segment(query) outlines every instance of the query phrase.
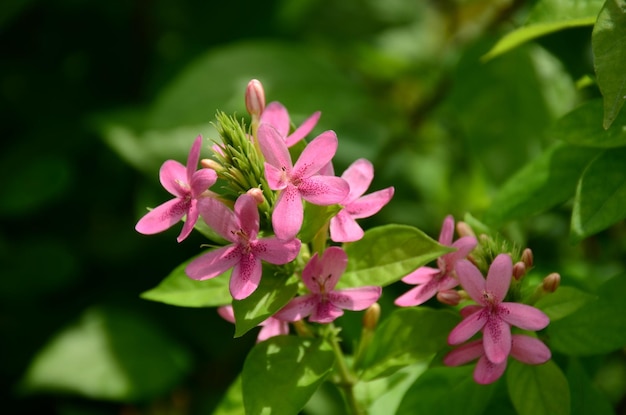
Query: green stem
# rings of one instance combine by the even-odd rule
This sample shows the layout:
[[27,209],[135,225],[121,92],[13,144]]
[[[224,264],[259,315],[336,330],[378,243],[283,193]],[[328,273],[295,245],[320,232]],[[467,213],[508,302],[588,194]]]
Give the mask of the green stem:
[[355,415],[365,415],[366,413],[359,405],[354,394],[354,387],[356,380],[354,376],[348,367],[345,357],[341,348],[336,334],[337,331],[332,323],[331,323],[329,328],[332,332],[330,339],[331,346],[336,357],[337,369],[339,380],[334,383],[343,391],[347,406],[350,414]]

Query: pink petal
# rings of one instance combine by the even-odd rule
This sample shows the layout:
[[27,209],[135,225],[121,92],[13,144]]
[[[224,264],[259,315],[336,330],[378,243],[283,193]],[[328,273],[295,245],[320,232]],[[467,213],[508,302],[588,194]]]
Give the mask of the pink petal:
[[411,289],[407,292],[399,297],[394,301],[395,304],[402,307],[407,307],[416,306],[422,304],[427,301],[434,296],[437,292],[437,284],[432,280],[427,283],[419,285]]
[[483,293],[485,289],[485,280],[476,266],[467,260],[461,260],[455,265],[456,273],[460,283],[464,290],[469,294],[472,299],[480,304],[485,305],[485,302],[483,297]]
[[303,282],[309,291],[318,295],[321,291],[321,287],[325,285],[325,275],[323,280],[319,279],[322,274],[322,265],[321,258],[316,251],[309,260],[305,266],[301,274]]
[[449,271],[451,264],[453,269],[457,261],[459,261],[466,258],[469,253],[476,247],[477,243],[477,239],[471,236],[461,237],[450,246],[457,249],[456,251],[448,253],[443,256],[444,260],[448,266]]
[[320,169],[319,174],[321,175],[330,176],[334,176],[334,168],[331,160],[325,166]]
[[[341,247],[331,246],[325,250],[321,258],[318,262],[319,269],[318,274],[321,278],[326,278],[324,286],[325,286],[326,292],[332,291],[335,287],[339,279],[344,272],[347,266],[348,258],[346,253]],[[303,271],[303,277],[304,275],[304,269]]]
[[290,118],[287,110],[280,102],[271,102],[266,106],[261,115],[260,120],[260,124],[265,123],[269,124],[277,130],[281,137],[286,137],[289,132],[290,126]]
[[178,162],[173,160],[167,160],[162,165],[159,172],[160,182],[169,193],[178,197],[184,197],[188,195],[190,191],[186,174],[185,166]]
[[260,222],[258,210],[258,207],[254,198],[248,194],[242,194],[237,199],[235,203],[234,210],[236,216],[238,220],[240,229],[245,232],[250,240],[255,240],[259,230]]
[[487,323],[484,327],[483,334],[483,343],[486,355],[489,360],[494,363],[500,363],[506,360],[511,350],[511,333],[509,324],[497,317],[493,316],[488,319]]
[[272,216],[272,223],[275,235],[282,240],[291,240],[296,236],[302,226],[303,218],[303,206],[301,196],[297,188],[292,185],[289,185],[281,191],[276,202]]
[[177,240],[179,243],[186,239],[189,235],[193,229],[197,221],[199,216],[199,212],[197,206],[197,200],[190,200],[186,219],[183,225],[181,232],[177,238]]
[[292,177],[306,178],[318,173],[321,168],[331,161],[337,150],[338,142],[336,134],[332,131],[325,131],[309,143],[302,152],[293,168]]
[[460,322],[450,333],[448,337],[448,344],[453,345],[457,345],[464,342],[469,339],[484,327],[487,322],[487,319],[482,309],[470,315]]
[[474,379],[478,384],[485,385],[490,384],[498,380],[502,375],[506,369],[507,363],[506,359],[500,363],[494,363],[490,361],[486,356],[482,356],[478,361],[473,375]]
[[309,318],[309,321],[314,322],[325,324],[333,321],[344,314],[343,310],[337,307],[333,304],[327,301],[325,302],[319,302],[313,312]]
[[328,293],[328,300],[337,307],[354,311],[360,311],[366,309],[378,300],[382,293],[382,288],[377,286],[368,286],[364,287],[349,288]]
[[366,218],[372,216],[381,210],[391,199],[394,193],[394,189],[392,186],[388,188],[371,193],[360,198],[346,206],[347,210],[353,218],[357,219]]
[[343,179],[332,176],[324,176],[318,175],[304,179],[303,178],[297,188],[304,199],[313,204],[325,206],[340,203],[345,197],[349,191],[349,185]]
[[424,266],[418,268],[414,271],[407,275],[401,279],[404,283],[411,284],[424,284],[430,281],[440,273],[439,269]]
[[372,181],[374,176],[374,169],[372,163],[365,159],[361,158],[352,163],[344,172],[340,177],[348,182],[350,189],[349,195],[345,199],[342,204],[345,206],[356,200],[365,193]]
[[237,231],[239,227],[238,221],[234,212],[221,202],[216,199],[209,197],[198,199],[197,207],[200,215],[208,226],[225,239],[232,242],[237,242],[238,239],[233,232]]
[[158,206],[150,211],[139,220],[135,227],[136,231],[145,235],[149,235],[161,232],[169,228],[180,221],[186,213],[188,205],[183,199],[176,198],[168,201]]
[[452,244],[454,233],[454,219],[452,215],[448,215],[444,219],[440,233],[438,242],[443,245],[448,246]]
[[261,151],[265,158],[266,162],[279,169],[283,168],[283,167],[290,171],[292,167],[291,157],[282,135],[275,128],[268,124],[260,124],[257,133],[258,140]]
[[544,343],[534,337],[518,334],[513,334],[512,339],[511,356],[521,362],[528,364],[541,364],[547,362],[551,357],[551,351]]
[[191,148],[188,156],[186,170],[186,182],[190,184],[193,175],[197,168],[200,157],[200,153],[202,144],[202,136],[198,135]]
[[218,307],[217,311],[220,316],[225,320],[231,323],[235,323],[235,319],[233,307],[230,305],[226,305],[228,306],[224,306]]
[[287,241],[283,241],[273,237],[258,239],[253,246],[253,252],[261,259],[269,263],[279,265],[285,264],[294,260],[297,256],[300,250],[301,242],[299,239],[294,239]]
[[333,242],[351,242],[359,240],[363,237],[364,231],[350,215],[343,209],[330,219],[330,237]]
[[470,362],[484,355],[484,351],[482,341],[482,339],[478,339],[467,343],[460,346],[448,353],[443,359],[443,363],[448,366],[459,366]]
[[474,313],[483,309],[483,307],[479,305],[467,305],[460,310],[461,318],[465,318],[469,316]]
[[270,317],[259,325],[263,326],[262,327],[257,337],[257,343],[267,340],[269,338],[280,335],[285,335],[289,334],[289,328],[288,323],[277,319],[272,317]]
[[260,258],[255,257],[253,253],[246,254],[242,253],[239,260],[233,268],[231,276],[229,288],[231,294],[235,300],[240,300],[248,297],[255,291],[259,284],[262,274],[262,266]]
[[285,140],[288,147],[292,146],[298,142],[303,138],[310,133],[317,123],[321,115],[321,112],[317,111],[308,118],[290,135]]
[[511,257],[507,254],[499,254],[493,261],[490,267],[486,278],[485,289],[493,295],[498,303],[504,299],[509,288],[512,276],[513,267]]
[[213,250],[195,259],[188,264],[184,272],[191,278],[197,280],[206,280],[218,276],[234,266],[240,259],[239,248],[234,245],[230,245]]
[[534,307],[524,304],[508,302],[500,304],[501,311],[500,315],[503,320],[512,325],[527,330],[540,330],[546,327],[550,321],[548,316],[538,309]]
[[289,303],[273,316],[281,320],[288,321],[298,321],[310,315],[314,311],[320,297],[316,294],[309,294],[293,298]]
[[190,183],[191,192],[194,198],[198,198],[201,194],[209,188],[215,183],[217,179],[217,175],[215,171],[211,169],[204,168],[197,171],[192,175]]
[[288,171],[280,168],[275,167],[268,163],[264,163],[265,171],[265,176],[268,182],[270,189],[275,190],[281,190],[285,188],[289,184]]

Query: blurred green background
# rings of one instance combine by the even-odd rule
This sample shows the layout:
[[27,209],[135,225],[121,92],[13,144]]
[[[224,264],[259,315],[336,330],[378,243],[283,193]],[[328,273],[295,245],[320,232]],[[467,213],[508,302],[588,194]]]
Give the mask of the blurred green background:
[[[197,134],[216,139],[211,123],[217,108],[246,117],[243,96],[248,79],[257,78],[264,82],[268,101],[282,101],[297,124],[317,109],[323,111],[316,133],[333,128],[341,140],[334,167],[339,174],[359,156],[373,160],[377,174],[370,191],[393,185],[397,196],[377,217],[362,222],[365,227],[391,222],[415,225],[436,238],[446,213],[461,218],[467,211],[480,218],[500,184],[552,142],[543,130],[582,100],[599,95],[594,87],[576,87],[575,81],[592,73],[589,26],[550,35],[485,63],[479,59],[500,37],[525,19],[534,2],[498,0],[354,0],[254,1],[144,0],[139,1],[5,0],[0,7],[0,105],[2,140],[0,156],[0,334],[0,399],[3,414],[208,414],[239,371],[247,350],[254,344],[254,335],[232,340],[233,326],[217,317],[214,309],[185,309],[140,299],[139,294],[157,285],[178,264],[199,252],[203,238],[197,234],[177,245],[178,227],[150,238],[136,233],[133,226],[146,209],[170,198],[158,183],[158,168],[165,159],[185,160],[188,148]],[[551,272],[570,258],[590,258],[613,270],[621,268],[604,248],[603,236],[577,248],[557,241],[567,239],[569,215],[566,206],[522,223],[508,224],[506,230],[512,238],[535,249],[540,266]],[[396,290],[392,285],[381,302],[390,308]],[[345,321],[348,339],[352,330],[351,318]]]

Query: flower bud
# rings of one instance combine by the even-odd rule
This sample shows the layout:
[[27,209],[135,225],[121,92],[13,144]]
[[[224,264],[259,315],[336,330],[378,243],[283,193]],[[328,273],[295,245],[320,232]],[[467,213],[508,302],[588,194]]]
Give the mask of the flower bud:
[[533,266],[533,254],[531,249],[527,248],[523,250],[521,258],[522,261],[525,265],[527,270],[532,268]]
[[263,87],[260,81],[253,79],[248,83],[246,90],[245,97],[245,102],[246,108],[248,112],[253,118],[256,117],[256,118],[260,117],[265,107],[265,95]]
[[250,188],[246,193],[254,198],[255,202],[259,205],[263,204],[265,200],[264,198],[263,191],[259,188]]
[[437,300],[443,304],[454,306],[458,305],[462,299],[458,291],[453,289],[439,291],[436,296]]
[[542,286],[543,290],[549,293],[553,293],[556,291],[560,284],[560,274],[556,273],[552,273],[547,276],[543,279]]
[[379,303],[374,303],[366,310],[364,314],[362,323],[364,329],[372,330],[373,331],[376,327],[379,320],[380,316],[381,309]]
[[457,232],[461,237],[468,236],[476,237],[475,233],[474,232],[470,226],[465,222],[461,221],[457,222],[456,227]]
[[217,172],[223,170],[223,166],[216,161],[211,159],[201,159],[200,163],[203,168],[206,168],[211,169]]
[[513,267],[513,277],[517,280],[519,281],[526,273],[526,267],[525,263],[520,261],[520,262],[515,263]]

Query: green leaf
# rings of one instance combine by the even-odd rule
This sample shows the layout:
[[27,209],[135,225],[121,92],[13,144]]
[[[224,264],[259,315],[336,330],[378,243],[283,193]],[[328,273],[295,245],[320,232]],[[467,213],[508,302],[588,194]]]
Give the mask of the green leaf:
[[185,274],[185,268],[195,257],[176,267],[158,286],[147,291],[141,294],[141,298],[145,299],[183,307],[212,307],[230,304],[232,300],[229,290],[229,283],[231,270],[226,271],[225,273],[211,279],[202,281],[193,280]]
[[410,226],[391,224],[370,229],[366,231],[364,237],[359,241],[345,245],[345,250],[349,257],[347,269],[337,285],[341,288],[365,286],[370,285],[385,286],[397,281],[409,273],[448,252],[452,251],[452,249],[441,245],[418,229]]
[[594,24],[599,11],[603,4],[604,0],[539,0],[529,14],[528,20],[525,25],[504,36],[482,59],[487,60],[504,53],[524,43],[539,37],[558,31],[570,28],[584,26],[590,26]]
[[376,330],[375,335],[360,366],[363,371],[362,378],[366,380],[388,375],[407,365],[421,361],[428,360],[436,353],[447,345],[446,340],[449,333],[459,321],[459,316],[449,310],[435,310],[424,307],[417,308],[407,308],[395,310]]
[[537,214],[566,201],[574,195],[577,182],[585,167],[599,151],[557,143],[547,150],[540,156],[532,161],[507,181],[498,193],[485,213],[484,221],[492,225],[501,225],[509,221],[523,218]]
[[242,390],[242,384],[241,375],[235,379],[226,392],[218,405],[212,414],[213,415],[240,415],[244,412],[244,408]]
[[301,230],[299,231],[298,238],[304,243],[310,242],[320,230],[327,229],[325,226],[331,218],[337,214],[341,208],[339,205],[324,206],[314,205],[310,203],[304,203],[304,221]]
[[594,64],[598,85],[604,99],[604,115],[603,126],[607,130],[614,121],[626,100],[626,0],[607,0],[599,15],[592,34],[592,47],[594,58]]
[[626,217],[626,175],[626,146],[601,153],[586,169],[579,181],[572,214],[571,231],[573,240],[577,241],[603,230]]
[[411,415],[418,414],[441,415],[460,414],[467,415],[482,414],[489,403],[495,390],[495,384],[489,385],[479,385],[473,379],[472,375],[473,367],[469,366],[461,367],[435,367],[428,370],[409,388],[395,415]]
[[190,368],[191,360],[188,351],[164,333],[150,321],[124,309],[109,307],[95,307],[86,311],[78,322],[66,328],[52,338],[48,343],[34,358],[22,382],[22,388],[28,392],[52,392],[78,395],[92,399],[120,401],[148,401],[162,395],[179,383]]
[[561,118],[548,130],[547,136],[553,139],[562,140],[570,144],[577,146],[605,148],[619,147],[626,145],[626,129],[623,128],[626,123],[626,114],[622,113],[616,120],[613,126],[607,129],[602,128],[601,122],[603,115],[603,100],[597,99],[585,103]]
[[247,414],[293,415],[298,413],[330,372],[334,364],[335,357],[330,345],[322,339],[313,340],[290,336],[276,336],[256,345],[250,352],[245,360],[242,375],[242,387],[244,404]]
[[278,311],[294,297],[298,288],[298,278],[294,275],[286,275],[283,268],[271,266],[264,266],[261,281],[258,288],[248,297],[242,300],[233,300],[232,304],[234,311],[236,324],[235,337],[241,336]]
[[567,379],[558,366],[551,360],[544,364],[538,365],[527,365],[511,359],[506,375],[507,386],[510,398],[519,415],[570,415],[570,392]]
[[586,304],[597,299],[597,297],[582,291],[573,287],[561,286],[554,293],[548,294],[537,301],[533,306],[543,311],[549,317],[551,322],[561,319],[571,314]]
[[591,382],[584,368],[578,359],[570,359],[566,374],[570,389],[572,402],[571,401],[572,415],[585,415],[589,414],[600,415],[611,415],[615,414],[611,404],[605,396],[597,390],[597,389]]

